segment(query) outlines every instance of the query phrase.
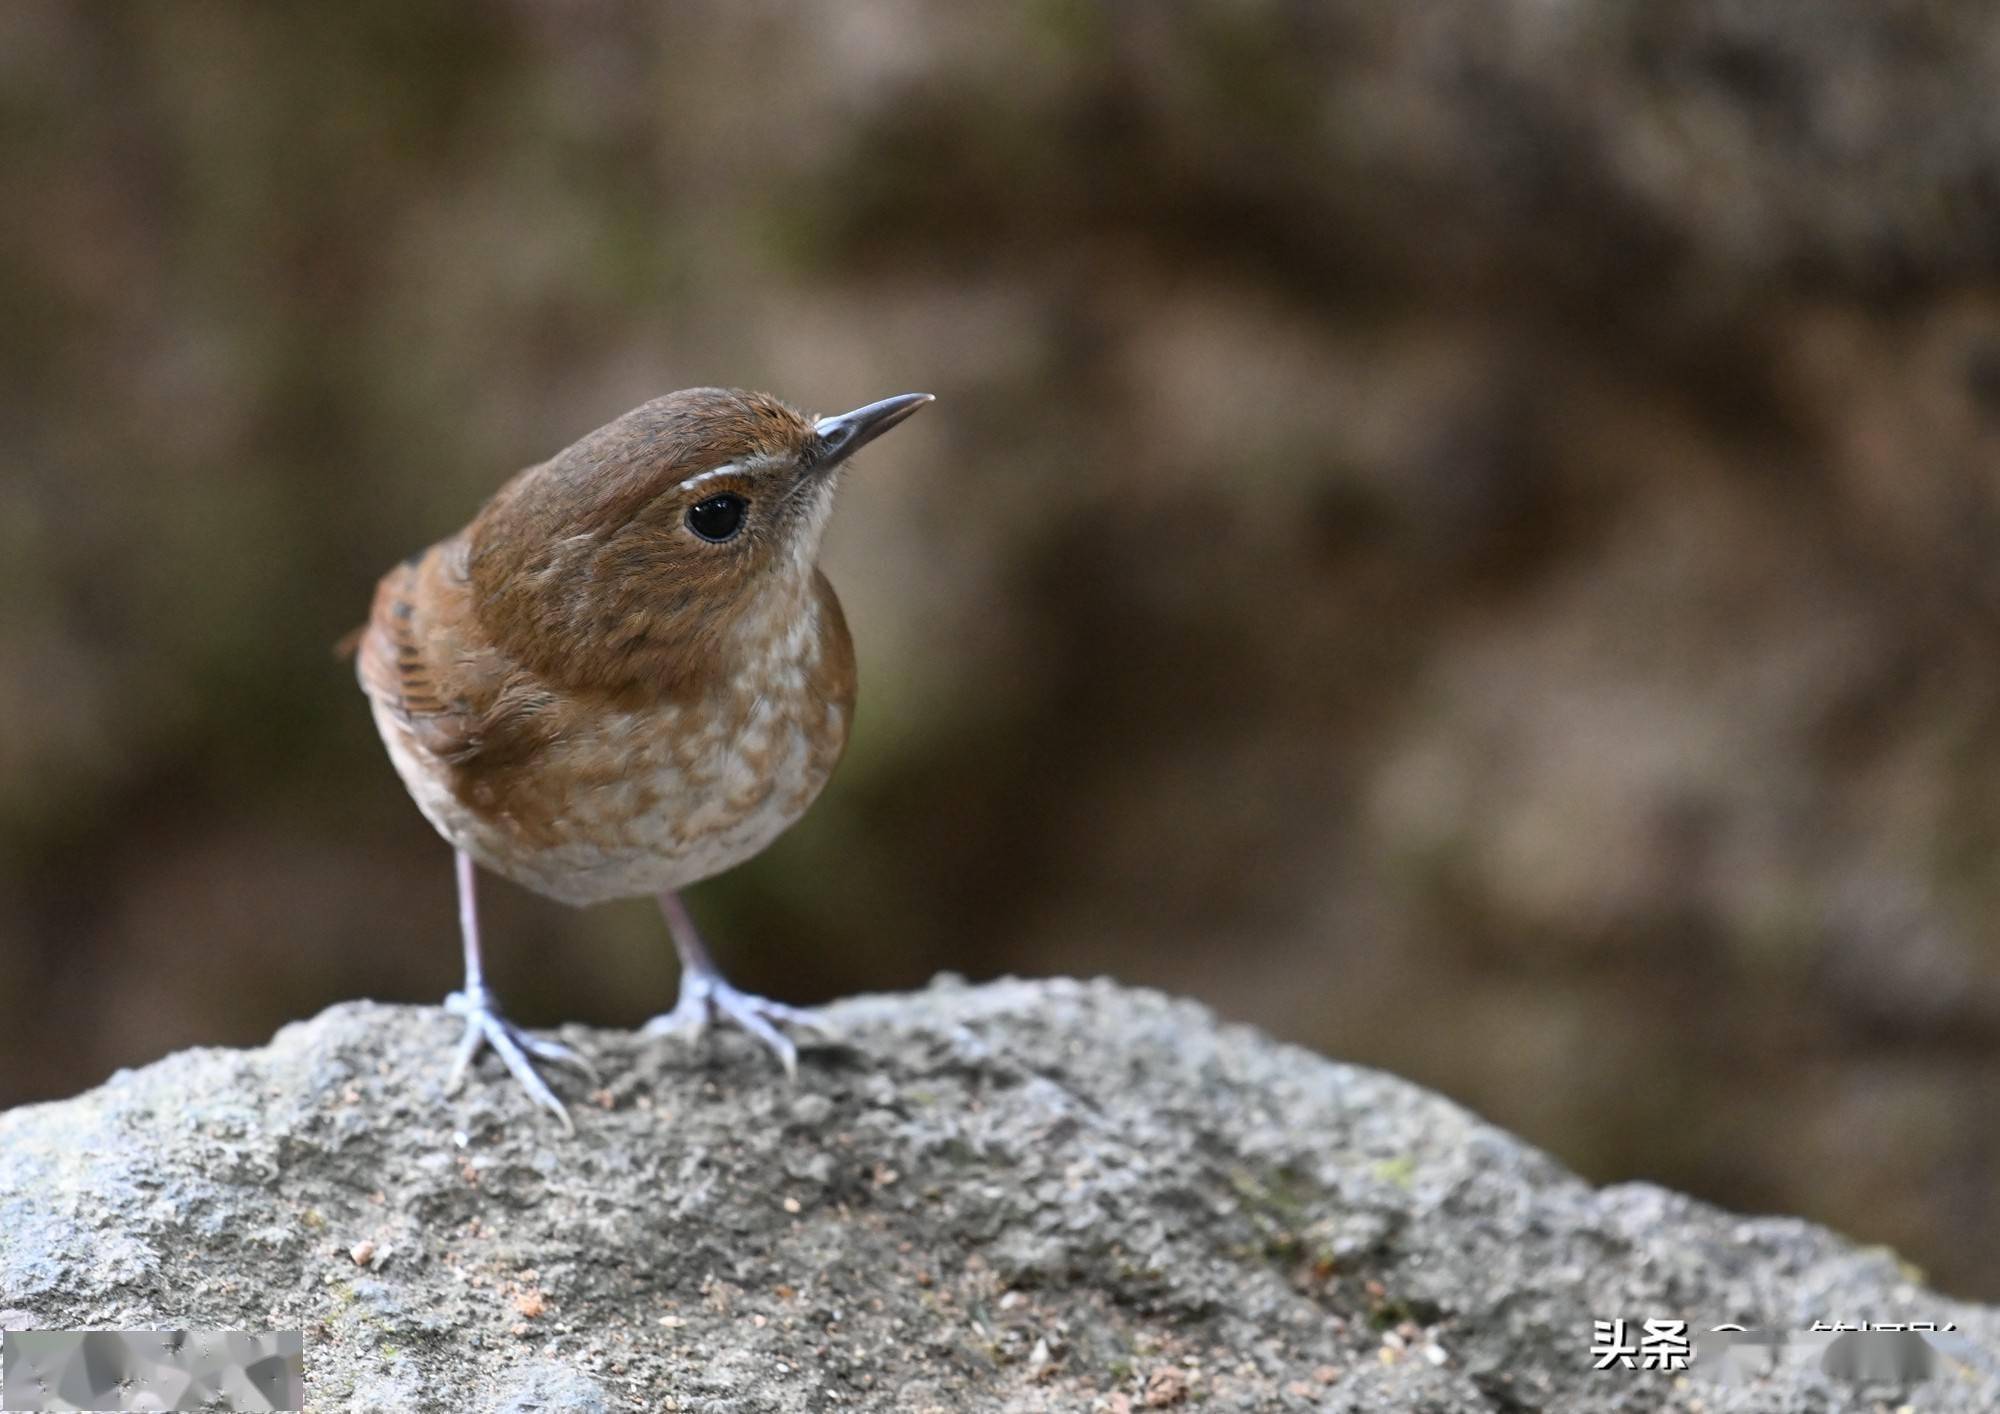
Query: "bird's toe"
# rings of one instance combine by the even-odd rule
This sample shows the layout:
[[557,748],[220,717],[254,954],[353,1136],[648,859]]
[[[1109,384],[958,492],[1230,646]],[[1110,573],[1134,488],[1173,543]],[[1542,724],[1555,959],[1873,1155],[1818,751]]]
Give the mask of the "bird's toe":
[[535,1059],[572,1066],[596,1084],[596,1072],[589,1062],[570,1046],[528,1034],[501,1015],[491,994],[483,989],[477,993],[453,992],[446,1000],[445,1011],[465,1017],[465,1029],[458,1044],[446,1085],[447,1093],[457,1092],[479,1051],[490,1047],[536,1105],[552,1115],[571,1133],[575,1128],[566,1108],[536,1068]]
[[691,975],[684,978],[680,1000],[673,1010],[649,1021],[643,1034],[672,1036],[692,1041],[700,1038],[718,1015],[728,1019],[770,1051],[792,1081],[798,1074],[798,1046],[780,1027],[799,1026],[822,1033],[826,1027],[813,1012],[746,993],[713,976]]

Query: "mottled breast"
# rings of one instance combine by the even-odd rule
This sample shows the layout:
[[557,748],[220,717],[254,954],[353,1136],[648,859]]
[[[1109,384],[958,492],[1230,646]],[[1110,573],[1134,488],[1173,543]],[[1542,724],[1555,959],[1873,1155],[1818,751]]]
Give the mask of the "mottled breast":
[[444,836],[486,868],[546,895],[577,906],[680,888],[747,861],[801,816],[824,787],[846,745],[854,697],[852,643],[829,584],[816,573],[812,594],[767,631],[748,625],[751,648],[701,694],[672,701],[568,703],[554,710],[562,722],[520,760],[442,762],[378,699],[374,711],[393,761],[423,812]]

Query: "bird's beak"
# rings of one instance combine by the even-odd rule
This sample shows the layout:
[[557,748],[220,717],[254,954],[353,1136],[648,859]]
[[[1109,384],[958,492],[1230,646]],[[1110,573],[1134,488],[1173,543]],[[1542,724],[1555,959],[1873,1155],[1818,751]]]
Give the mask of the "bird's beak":
[[819,419],[814,427],[821,440],[821,449],[815,464],[819,469],[829,468],[843,461],[868,442],[905,420],[923,406],[935,400],[932,394],[915,393],[894,396],[842,414]]

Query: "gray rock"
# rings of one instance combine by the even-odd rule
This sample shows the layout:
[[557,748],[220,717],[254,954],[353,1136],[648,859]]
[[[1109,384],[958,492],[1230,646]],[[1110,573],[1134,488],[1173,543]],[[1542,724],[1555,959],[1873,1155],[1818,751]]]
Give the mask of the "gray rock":
[[602,1387],[573,1367],[552,1361],[524,1367],[511,1373],[494,1414],[604,1414],[608,1407]]
[[595,1100],[575,1096],[578,1135],[566,1139],[491,1069],[449,1100],[438,1087],[456,1027],[437,1010],[350,1003],[283,1030],[264,1050],[180,1053],[73,1100],[0,1114],[0,1307],[29,1312],[40,1327],[304,1328],[313,1407],[325,1410],[896,1410],[1149,1408],[1500,1411],[1869,1409],[1908,1392],[1831,1382],[1810,1362],[1791,1362],[1763,1384],[1724,1385],[1696,1371],[1591,1370],[1593,1318],[1671,1318],[1799,1331],[1816,1319],[1956,1322],[1973,1362],[1945,1359],[1917,1397],[1926,1411],[2000,1408],[2000,1380],[1976,1352],[2000,1350],[2000,1313],[1934,1297],[1896,1259],[1791,1219],[1739,1218],[1642,1184],[1596,1190],[1448,1101],[1385,1075],[1323,1060],[1159,995],[1097,982],[1007,982],[840,1003],[792,1087],[741,1036],[718,1035],[707,1057],[627,1034],[568,1030],[610,1080]]

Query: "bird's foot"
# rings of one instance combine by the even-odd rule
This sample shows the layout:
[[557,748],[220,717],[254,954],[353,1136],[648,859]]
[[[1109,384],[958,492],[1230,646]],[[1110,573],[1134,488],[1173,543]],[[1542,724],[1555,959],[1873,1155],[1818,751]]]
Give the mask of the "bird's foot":
[[483,986],[450,993],[443,1006],[448,1013],[464,1017],[466,1024],[446,1084],[446,1093],[456,1093],[479,1050],[490,1046],[536,1104],[554,1116],[571,1133],[575,1128],[565,1107],[535,1068],[534,1060],[572,1066],[595,1085],[598,1077],[588,1060],[569,1046],[532,1035],[500,1015],[496,996]]
[[812,1010],[795,1007],[740,991],[714,972],[689,969],[683,972],[678,1002],[672,1011],[653,1018],[642,1030],[648,1035],[670,1035],[698,1041],[718,1014],[734,1022],[772,1052],[790,1079],[796,1082],[798,1066],[797,1047],[779,1026],[801,1026],[818,1031],[823,1025]]

